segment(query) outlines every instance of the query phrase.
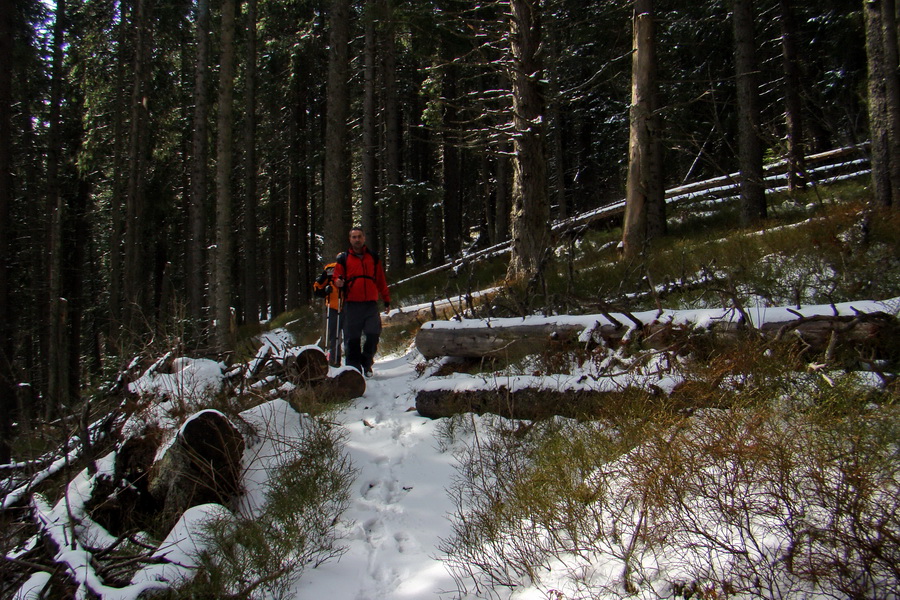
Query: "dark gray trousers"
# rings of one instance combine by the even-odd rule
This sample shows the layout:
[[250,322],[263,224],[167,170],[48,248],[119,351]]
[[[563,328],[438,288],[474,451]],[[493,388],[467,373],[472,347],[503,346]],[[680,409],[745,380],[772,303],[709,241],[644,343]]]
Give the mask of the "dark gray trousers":
[[[346,352],[346,365],[355,367],[362,372],[372,367],[382,328],[380,316],[376,300],[367,302],[345,302],[343,314],[344,326],[344,336]],[[361,340],[365,334],[365,341]]]

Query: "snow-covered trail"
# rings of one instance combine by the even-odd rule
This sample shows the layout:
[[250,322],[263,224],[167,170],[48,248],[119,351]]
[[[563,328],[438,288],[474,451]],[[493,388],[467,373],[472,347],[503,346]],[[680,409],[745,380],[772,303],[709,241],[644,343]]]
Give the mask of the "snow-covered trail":
[[351,505],[345,515],[346,537],[342,542],[348,550],[340,559],[306,571],[295,586],[296,598],[317,598],[325,600],[389,600],[452,597],[456,587],[443,564],[437,558],[440,539],[450,530],[447,515],[453,507],[445,490],[452,477],[454,462],[452,454],[437,451],[435,433],[436,422],[422,417],[413,409],[415,402],[415,363],[420,357],[413,353],[404,357],[387,359],[375,364],[375,376],[367,381],[367,392],[336,416],[347,432],[347,449],[358,475],[351,493]]

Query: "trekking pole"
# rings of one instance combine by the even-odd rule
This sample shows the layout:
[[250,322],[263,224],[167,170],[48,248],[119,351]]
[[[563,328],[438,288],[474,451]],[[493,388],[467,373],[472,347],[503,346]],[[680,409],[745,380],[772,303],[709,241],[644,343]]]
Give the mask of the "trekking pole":
[[330,314],[331,308],[327,298],[325,300],[325,311],[324,334],[324,346],[326,351],[330,351],[330,341],[329,330]]

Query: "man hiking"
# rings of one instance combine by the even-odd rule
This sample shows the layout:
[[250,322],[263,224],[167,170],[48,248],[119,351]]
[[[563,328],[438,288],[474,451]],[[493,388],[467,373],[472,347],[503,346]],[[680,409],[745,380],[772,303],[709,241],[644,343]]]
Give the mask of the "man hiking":
[[383,267],[378,257],[365,246],[365,232],[359,227],[353,227],[349,233],[349,250],[338,256],[333,272],[334,285],[342,290],[344,295],[343,314],[343,326],[346,357],[346,364],[356,368],[367,377],[371,377],[373,373],[372,369],[382,327],[377,302],[379,295],[383,301],[385,312],[389,309],[391,301]]

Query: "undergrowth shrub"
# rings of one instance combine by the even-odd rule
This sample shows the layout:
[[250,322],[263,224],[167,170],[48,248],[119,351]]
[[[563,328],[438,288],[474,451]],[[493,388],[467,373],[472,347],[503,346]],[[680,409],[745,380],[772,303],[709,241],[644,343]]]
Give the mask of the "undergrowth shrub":
[[306,569],[342,555],[345,549],[339,544],[337,524],[349,504],[349,492],[355,473],[343,451],[342,436],[337,429],[316,419],[309,419],[310,428],[302,443],[270,477],[263,505],[256,514],[216,518],[204,528],[204,550],[194,579],[173,594],[171,598],[287,598],[291,587]]
[[498,586],[533,584],[566,598],[620,597],[631,594],[715,598],[737,595],[754,598],[896,598],[900,590],[900,460],[900,430],[896,390],[882,391],[880,404],[872,403],[868,387],[856,374],[799,373],[775,367],[779,357],[763,354],[756,364],[746,355],[710,368],[710,376],[719,380],[709,389],[724,390],[730,400],[721,407],[685,412],[658,410],[639,418],[582,422],[560,419],[530,423],[468,415],[448,420],[442,431],[442,448],[456,452],[460,468],[450,492],[455,502],[452,533],[440,546],[462,592],[491,597]]

